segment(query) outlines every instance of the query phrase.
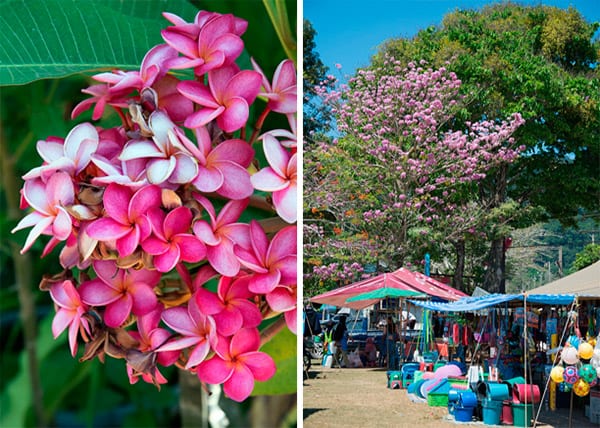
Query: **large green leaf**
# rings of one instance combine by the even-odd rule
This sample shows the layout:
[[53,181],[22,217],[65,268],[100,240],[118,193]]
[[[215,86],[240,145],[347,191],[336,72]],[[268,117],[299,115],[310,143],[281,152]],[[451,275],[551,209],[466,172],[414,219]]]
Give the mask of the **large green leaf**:
[[42,78],[61,77],[80,72],[87,72],[103,69],[138,69],[143,56],[153,46],[162,42],[160,30],[170,24],[160,15],[164,10],[174,13],[191,22],[198,10],[185,0],[148,0],[140,1],[94,0],[79,1],[67,0],[0,0],[0,24],[3,29],[3,41],[0,45],[0,85],[24,84]]
[[275,375],[269,381],[263,382],[256,382],[252,395],[265,395],[288,394],[297,392],[297,336],[292,333],[286,328],[280,332],[270,341],[263,346],[260,350],[272,356],[276,363],[277,371]]

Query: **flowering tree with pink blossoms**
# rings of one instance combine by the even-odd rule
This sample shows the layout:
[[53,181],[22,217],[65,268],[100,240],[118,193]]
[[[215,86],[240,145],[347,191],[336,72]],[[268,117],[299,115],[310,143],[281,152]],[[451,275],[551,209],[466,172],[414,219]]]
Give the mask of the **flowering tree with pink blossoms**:
[[477,197],[477,185],[490,169],[512,162],[523,148],[517,145],[511,134],[524,122],[518,113],[506,119],[482,119],[478,122],[459,124],[457,113],[465,101],[458,96],[460,82],[454,74],[443,68],[434,70],[412,63],[405,69],[391,57],[382,66],[358,72],[347,84],[334,91],[322,91],[322,99],[334,107],[339,137],[332,142],[324,142],[305,156],[305,210],[309,212],[305,225],[305,276],[310,283],[353,280],[360,276],[365,264],[382,262],[391,268],[420,260],[425,250],[463,241],[466,236],[486,232],[486,202]]
[[[272,75],[266,75],[254,58],[246,70],[240,67],[248,21],[235,16],[202,10],[189,22],[177,15],[164,12],[163,42],[149,49],[137,70],[110,70],[93,75],[94,84],[82,91],[89,96],[72,109],[72,119],[91,109],[93,120],[77,124],[65,137],[53,136],[36,142],[41,164],[25,174],[20,207],[28,212],[12,231],[31,228],[20,253],[26,253],[40,238],[46,242],[42,256],[48,256],[57,248],[62,272],[45,277],[39,288],[50,292],[56,311],[51,330],[55,338],[67,330],[70,351],[74,358],[83,344],[80,361],[110,357],[124,360],[123,370],[132,384],[141,380],[159,386],[168,382],[159,368],[174,365],[195,374],[204,383],[221,385],[230,399],[241,402],[251,395],[256,383],[271,379],[277,371],[276,357],[259,349],[285,328],[296,334],[297,257],[296,220],[297,169],[296,146],[296,73],[293,59],[283,59]],[[110,109],[121,119],[118,125],[105,127],[102,121]],[[284,129],[264,125],[275,116],[284,117]]]

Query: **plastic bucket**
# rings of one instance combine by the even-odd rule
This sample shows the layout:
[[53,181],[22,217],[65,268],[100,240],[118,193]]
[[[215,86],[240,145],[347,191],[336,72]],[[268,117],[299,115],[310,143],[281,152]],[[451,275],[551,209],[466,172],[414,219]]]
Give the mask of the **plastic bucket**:
[[513,401],[512,406],[513,425],[516,427],[528,427],[532,426],[533,404],[528,404],[514,403]]
[[504,383],[494,382],[486,382],[486,395],[488,399],[499,401],[505,400],[509,398],[509,390],[508,385]]
[[459,392],[459,400],[458,402],[460,407],[475,407],[477,404],[477,398],[476,394],[471,391],[467,390]]
[[482,417],[484,424],[491,425],[498,425],[500,422],[503,404],[502,401],[484,399],[482,402]]
[[534,384],[514,384],[512,390],[514,403],[539,403],[541,398],[540,390],[538,386]]
[[511,401],[509,400],[504,400],[503,403],[501,420],[503,425],[513,425],[513,417],[511,405]]
[[423,372],[419,370],[418,370],[414,372],[414,380],[415,382],[419,380],[423,379]]
[[471,422],[473,417],[473,413],[474,407],[469,407],[455,406],[454,411],[455,421],[460,422]]

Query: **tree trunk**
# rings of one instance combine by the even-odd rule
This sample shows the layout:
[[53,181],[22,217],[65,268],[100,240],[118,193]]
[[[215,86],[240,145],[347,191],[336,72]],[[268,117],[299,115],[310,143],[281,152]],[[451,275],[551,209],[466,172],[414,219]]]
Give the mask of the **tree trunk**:
[[492,241],[487,263],[487,269],[485,273],[483,288],[491,293],[505,293],[505,261],[504,238],[498,238]]
[[289,394],[287,395],[257,396],[253,398],[251,410],[251,426],[256,428],[263,427],[281,427],[292,426],[292,421],[295,421],[297,398],[297,394]]
[[[490,249],[487,260],[487,269],[485,273],[483,285],[484,289],[492,293],[505,293],[505,236],[495,236],[491,243]],[[492,187],[492,191],[490,208],[498,208],[506,201],[507,189],[507,165],[501,165],[498,170],[494,178],[494,182]],[[501,221],[504,219],[497,219]]]
[[185,370],[179,369],[179,379],[180,389],[179,403],[181,418],[181,426],[184,428],[208,428],[208,418],[206,392],[201,385],[197,375]]
[[462,238],[461,240],[454,242],[454,245],[456,253],[456,263],[455,270],[453,278],[453,286],[459,290],[464,291],[464,281],[465,253],[465,242]]

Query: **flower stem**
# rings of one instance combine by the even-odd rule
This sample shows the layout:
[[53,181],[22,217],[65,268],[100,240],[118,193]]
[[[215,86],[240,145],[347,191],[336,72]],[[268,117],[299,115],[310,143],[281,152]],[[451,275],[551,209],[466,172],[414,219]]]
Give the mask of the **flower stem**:
[[[43,404],[43,394],[36,348],[37,324],[35,313],[35,301],[30,286],[32,282],[31,260],[29,254],[20,255],[19,248],[15,242],[10,242],[12,257],[14,265],[20,311],[20,316],[23,326],[24,344],[27,360],[27,370],[29,375],[33,406],[37,421],[34,425],[45,428],[47,424]],[[12,221],[18,220],[20,215],[19,204],[20,187],[17,181],[17,175],[14,168],[14,157],[9,156],[4,136],[2,124],[0,124],[0,159],[3,178],[2,182],[7,205],[7,220]]]
[[249,141],[250,144],[253,144],[258,136],[259,133],[263,125],[265,120],[271,110],[267,105],[257,120],[256,124],[255,124],[253,132]]
[[265,344],[269,342],[279,332],[286,326],[285,318],[281,315],[276,321],[271,324],[261,332],[261,348]]

